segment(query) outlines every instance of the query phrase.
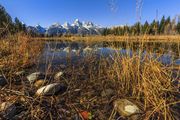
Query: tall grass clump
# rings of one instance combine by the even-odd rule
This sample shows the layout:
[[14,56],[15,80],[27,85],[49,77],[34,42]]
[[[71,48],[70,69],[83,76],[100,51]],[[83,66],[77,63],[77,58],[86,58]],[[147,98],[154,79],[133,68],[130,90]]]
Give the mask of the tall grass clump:
[[[150,48],[149,52],[144,55],[144,43],[141,43],[138,48],[134,52],[131,42],[126,42],[126,54],[119,53],[119,48],[117,48],[113,45],[111,46],[116,52],[108,57],[102,56],[99,61],[93,60],[93,58],[87,58],[88,63],[84,63],[85,65],[88,64],[88,67],[85,74],[89,75],[90,77],[88,81],[92,81],[82,85],[86,86],[91,85],[96,91],[97,94],[100,89],[113,89],[115,95],[108,99],[109,103],[110,102],[119,98],[128,99],[138,104],[141,109],[143,110],[143,114],[141,115],[141,119],[150,120],[148,119],[155,120],[173,120],[178,118],[179,116],[176,109],[179,109],[178,104],[180,103],[179,96],[179,89],[177,85],[172,82],[174,81],[178,81],[178,77],[174,77],[173,74],[176,73],[179,77],[179,70],[173,70],[176,68],[169,68],[169,66],[161,63],[158,59],[161,55],[165,54],[163,52],[158,54],[157,58],[153,58],[149,57],[154,54],[153,49],[155,48]],[[108,118],[108,110],[101,110],[106,111],[104,115],[107,115]],[[98,104],[102,104],[102,101],[99,100]],[[92,86],[99,86],[100,87],[94,87]],[[130,52],[132,49],[132,55]]]
[[0,41],[0,65],[2,69],[2,70],[9,71],[17,71],[30,66],[34,64],[35,62],[35,61],[40,53],[41,49],[41,44],[32,41],[30,36],[27,35],[23,33],[19,33],[15,35],[9,35],[5,38],[1,38]]
[[172,79],[169,74],[161,64],[156,61],[151,61],[147,60],[143,63],[139,63],[139,58],[135,57],[134,57],[130,59],[124,58],[120,61],[122,62],[120,64],[117,58],[115,63],[114,63],[110,77],[117,81],[118,85],[117,86],[117,90],[119,91],[119,95],[122,97],[131,97],[142,102],[143,108],[146,112],[145,117],[147,119],[154,118],[158,117],[166,119],[174,119],[172,118],[172,114],[170,111],[169,105],[173,104],[174,101],[175,103],[175,97],[170,93],[174,93],[178,94],[174,88],[172,84]]

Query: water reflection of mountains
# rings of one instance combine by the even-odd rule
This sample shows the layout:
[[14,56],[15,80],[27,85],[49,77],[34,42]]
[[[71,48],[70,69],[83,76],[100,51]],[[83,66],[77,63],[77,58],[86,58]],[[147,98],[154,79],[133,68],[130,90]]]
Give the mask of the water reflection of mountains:
[[59,41],[57,42],[47,42],[45,45],[46,48],[50,48],[50,50],[55,51],[59,51],[63,50],[67,47],[74,51],[79,49],[82,50],[87,48],[88,47],[93,48],[91,49],[106,48],[110,48],[115,50],[127,49],[133,51],[139,51],[139,50],[148,52],[148,53],[165,54],[170,53],[175,56],[178,57],[179,57],[179,55],[180,47],[178,43],[174,43],[158,42],[147,42],[143,43],[137,42],[95,42],[89,43],[83,42]]
[[78,41],[80,42],[62,41],[57,41],[59,42],[53,41],[49,41],[47,42],[46,42],[39,61],[40,61],[40,69],[45,70],[49,67],[49,64],[51,64],[51,67],[54,68],[60,65],[67,65],[69,61],[72,64],[76,64],[80,61],[84,59],[86,57],[92,55],[98,60],[100,57],[104,57],[111,58],[117,55],[118,54],[122,56],[120,57],[131,57],[135,54],[139,55],[140,54],[142,62],[143,62],[143,58],[148,56],[149,59],[155,59],[166,65],[180,65],[179,51],[178,50],[180,49],[178,44],[176,43],[153,43],[155,42],[150,43],[146,43],[130,42],[132,43],[124,42],[86,42]]

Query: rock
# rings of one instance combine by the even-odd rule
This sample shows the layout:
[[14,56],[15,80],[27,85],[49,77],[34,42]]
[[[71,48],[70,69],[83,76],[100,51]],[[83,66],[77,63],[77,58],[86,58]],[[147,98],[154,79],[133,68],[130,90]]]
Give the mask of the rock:
[[110,97],[114,95],[114,90],[110,89],[106,89],[102,91],[101,94],[102,97]]
[[13,80],[14,84],[17,85],[22,85],[22,82],[25,76],[25,71],[21,70],[23,71],[19,71],[14,74],[15,76]]
[[3,110],[4,116],[3,114],[4,118],[8,119],[12,119],[17,115],[21,113],[24,109],[24,106],[22,104],[18,103],[10,103],[6,102],[5,104],[5,102],[1,104],[1,109]]
[[54,95],[58,93],[62,93],[66,91],[67,87],[58,83],[54,83],[49,85],[48,85],[41,88],[37,90],[36,95],[41,96],[49,96]]
[[18,114],[13,117],[14,120],[21,120],[22,118],[26,118],[28,116],[28,112],[26,111],[22,111],[22,112]]
[[19,71],[14,74],[17,76],[21,76],[25,75],[26,72],[23,70],[21,71]]
[[34,84],[34,86],[38,88],[43,86],[49,82],[46,80],[37,80]]
[[0,112],[4,111],[14,103],[7,102],[3,102],[2,104],[1,102],[0,108]]
[[44,79],[45,77],[45,75],[40,72],[36,72],[34,73],[33,73],[27,76],[27,80],[28,79],[30,83],[34,83],[36,80],[40,79]]
[[55,74],[54,79],[56,80],[60,79],[60,78],[63,74],[63,72],[59,72]]
[[5,80],[4,76],[0,75],[0,86],[2,87],[6,85],[7,83],[6,78]]
[[80,92],[82,90],[80,89],[75,89],[74,92]]
[[133,117],[134,120],[138,119],[139,115],[143,112],[136,106],[138,105],[136,105],[130,101],[126,99],[119,99],[115,101],[114,104],[114,109],[123,117],[131,117],[129,116]]

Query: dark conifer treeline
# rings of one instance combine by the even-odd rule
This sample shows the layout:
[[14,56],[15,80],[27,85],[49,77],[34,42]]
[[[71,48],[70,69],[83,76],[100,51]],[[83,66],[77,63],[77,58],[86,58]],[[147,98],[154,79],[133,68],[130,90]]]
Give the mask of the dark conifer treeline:
[[18,18],[15,18],[14,21],[12,19],[10,15],[6,12],[5,8],[1,5],[0,6],[0,37],[4,37],[8,34],[14,34],[20,32],[26,32],[26,25],[21,22]]
[[177,23],[175,18],[172,21],[170,17],[166,18],[165,17],[164,15],[160,21],[153,20],[153,22],[152,23],[148,23],[147,21],[143,24],[139,23],[139,22],[131,26],[126,26],[128,25],[116,27],[110,28],[105,28],[103,32],[102,31],[102,35],[133,35],[145,35],[143,34],[152,35],[171,35],[180,34],[180,21],[179,19]]

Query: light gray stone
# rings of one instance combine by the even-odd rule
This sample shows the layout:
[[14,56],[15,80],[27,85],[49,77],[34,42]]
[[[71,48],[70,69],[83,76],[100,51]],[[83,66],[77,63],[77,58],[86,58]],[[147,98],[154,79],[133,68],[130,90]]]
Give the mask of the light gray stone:
[[[130,117],[130,116],[134,118],[132,119],[138,119],[139,116],[137,115],[140,115],[142,112],[143,111],[139,109],[137,105],[136,105],[130,101],[126,99],[117,99],[119,100],[115,100],[114,103],[114,108],[121,116],[126,117]],[[137,117],[134,117],[135,116]]]
[[4,102],[0,104],[0,112],[4,111],[14,103],[8,102]]
[[28,79],[30,83],[33,83],[37,80],[46,78],[45,77],[45,75],[43,73],[39,72],[34,72],[36,73],[33,73],[27,76],[27,80]]
[[63,72],[59,72],[55,74],[54,79],[56,80],[60,79],[60,78],[63,74]]
[[65,92],[67,87],[63,85],[62,85],[59,83],[52,83],[54,84],[50,84],[40,88],[40,89],[37,90],[36,95],[41,96],[49,96],[57,94],[59,92]]
[[17,76],[21,76],[25,75],[25,71],[23,70],[21,71],[19,71],[14,74]]

